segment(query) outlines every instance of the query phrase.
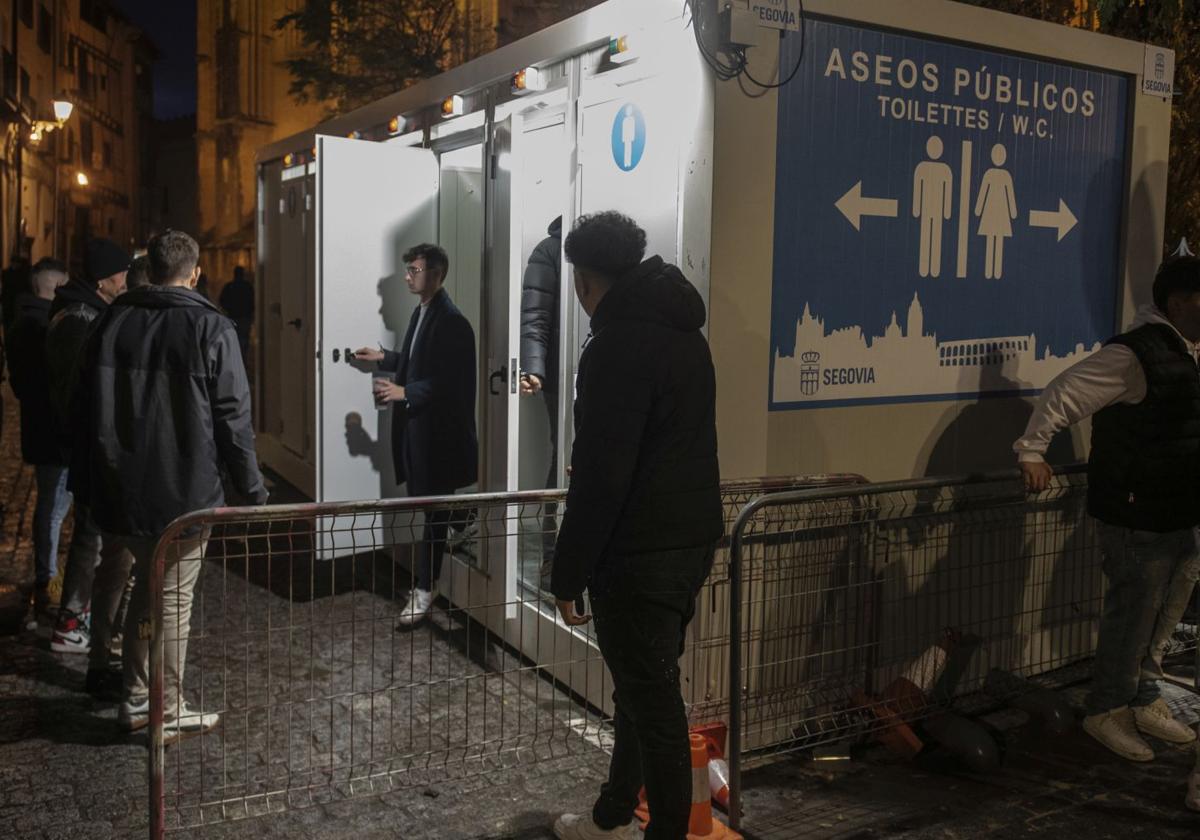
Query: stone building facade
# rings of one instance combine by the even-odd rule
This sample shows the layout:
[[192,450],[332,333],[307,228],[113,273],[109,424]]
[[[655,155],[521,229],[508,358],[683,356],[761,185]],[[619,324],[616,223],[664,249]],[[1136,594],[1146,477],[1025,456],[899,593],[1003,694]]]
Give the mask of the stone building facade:
[[[91,236],[106,236],[131,249],[143,242],[149,231],[149,210],[143,198],[153,157],[152,68],[156,50],[146,37],[104,0],[15,0],[0,7],[0,27],[3,134],[0,138],[0,255],[6,264],[18,256],[33,260],[54,254],[78,270],[84,241]],[[47,131],[44,125],[54,121],[53,100],[71,101],[74,111],[62,127]]]

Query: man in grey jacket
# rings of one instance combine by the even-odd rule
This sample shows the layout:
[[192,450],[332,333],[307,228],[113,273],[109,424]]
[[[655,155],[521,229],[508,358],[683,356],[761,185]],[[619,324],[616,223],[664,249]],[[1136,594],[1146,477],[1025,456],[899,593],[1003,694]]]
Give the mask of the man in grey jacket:
[[1174,718],[1159,692],[1155,661],[1156,636],[1173,633],[1200,572],[1200,481],[1200,373],[1200,259],[1182,256],[1162,264],[1153,283],[1154,306],[1141,307],[1132,328],[1056,378],[1043,392],[1023,436],[1014,445],[1028,490],[1039,492],[1046,488],[1053,471],[1043,458],[1053,434],[1085,418],[1092,417],[1092,445],[1089,463],[1088,513],[1097,521],[1107,585],[1084,729],[1105,746],[1128,760],[1149,761],[1155,756],[1144,735],[1179,744],[1195,742],[1196,733]]

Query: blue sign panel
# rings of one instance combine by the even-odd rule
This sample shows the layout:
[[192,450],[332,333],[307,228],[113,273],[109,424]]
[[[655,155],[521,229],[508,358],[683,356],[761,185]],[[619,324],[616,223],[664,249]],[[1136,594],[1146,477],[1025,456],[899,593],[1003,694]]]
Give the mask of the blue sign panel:
[[[794,81],[779,91],[771,341],[771,410],[852,404],[948,400],[979,395],[1033,394],[1115,332],[1129,81],[1119,75],[909,36],[816,20],[807,22],[804,64]],[[792,67],[800,44],[797,35],[785,39],[781,66]]]
[[618,111],[612,126],[612,150],[615,163],[622,171],[630,171],[637,167],[642,158],[645,148],[647,131],[645,119],[640,109],[632,104],[625,104]]

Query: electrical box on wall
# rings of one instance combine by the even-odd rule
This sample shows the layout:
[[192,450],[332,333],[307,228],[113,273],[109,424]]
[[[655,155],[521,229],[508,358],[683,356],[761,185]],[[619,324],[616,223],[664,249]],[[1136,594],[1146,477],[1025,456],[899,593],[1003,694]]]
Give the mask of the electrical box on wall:
[[784,31],[800,31],[800,0],[715,0],[721,23],[720,39],[725,45],[745,47],[754,45],[760,38],[762,28]]

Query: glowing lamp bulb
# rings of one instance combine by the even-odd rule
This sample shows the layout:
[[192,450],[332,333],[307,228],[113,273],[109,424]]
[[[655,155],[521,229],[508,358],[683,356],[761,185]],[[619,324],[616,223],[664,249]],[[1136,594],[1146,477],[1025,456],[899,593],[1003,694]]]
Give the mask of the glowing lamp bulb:
[[81,171],[76,174],[76,180],[79,186],[84,187],[88,186],[89,182],[89,177],[83,172]]
[[620,64],[638,57],[633,49],[633,43],[628,35],[612,36],[609,41],[608,54],[610,61]]
[[463,98],[459,95],[454,95],[445,99],[442,104],[442,117],[449,117],[461,115],[464,111]]
[[526,67],[513,75],[511,87],[513,92],[519,94],[541,91],[545,90],[547,81],[542,71],[535,67]]

